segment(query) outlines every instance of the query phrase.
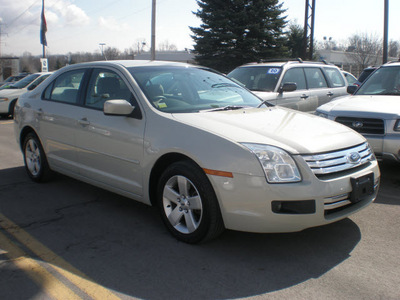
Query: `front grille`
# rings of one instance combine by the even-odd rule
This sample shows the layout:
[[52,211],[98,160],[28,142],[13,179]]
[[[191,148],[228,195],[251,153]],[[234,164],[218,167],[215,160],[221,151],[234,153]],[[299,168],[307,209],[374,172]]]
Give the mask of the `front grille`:
[[339,172],[344,171],[358,167],[363,165],[375,159],[375,157],[367,142],[362,144],[354,147],[333,152],[310,155],[301,155],[311,169],[314,174],[318,177],[325,175]]
[[361,134],[375,134],[380,135],[385,134],[384,121],[381,119],[366,118],[346,117],[336,117],[335,121],[342,124],[347,126],[360,133]]

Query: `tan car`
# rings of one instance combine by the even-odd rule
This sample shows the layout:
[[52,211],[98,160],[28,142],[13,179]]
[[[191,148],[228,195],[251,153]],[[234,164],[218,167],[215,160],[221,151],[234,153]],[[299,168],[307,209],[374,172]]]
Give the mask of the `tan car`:
[[16,139],[21,146],[28,175],[36,182],[51,178],[51,171],[56,171],[150,205],[158,205],[164,223],[173,236],[186,243],[196,243],[216,237],[224,228],[253,232],[290,232],[330,223],[344,218],[370,204],[376,198],[380,176],[378,165],[364,137],[342,125],[315,116],[265,104],[260,107],[260,99],[226,77],[206,68],[178,63],[130,61],[104,62],[71,65],[58,71],[32,92],[23,95],[17,102],[15,120]]
[[306,112],[315,112],[317,107],[326,103],[339,96],[347,95],[347,88],[348,84],[343,74],[337,66],[320,62],[310,62],[299,60],[294,61],[275,61],[260,63],[250,63],[239,67],[230,72],[227,76],[242,84],[263,100],[273,104],[289,108]]

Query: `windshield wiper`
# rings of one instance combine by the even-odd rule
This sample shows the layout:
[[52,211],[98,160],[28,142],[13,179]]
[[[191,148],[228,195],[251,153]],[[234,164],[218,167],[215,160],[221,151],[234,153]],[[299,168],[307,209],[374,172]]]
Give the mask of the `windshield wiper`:
[[214,84],[210,87],[214,88],[229,87],[233,87],[238,88],[240,87],[236,85],[231,83],[216,83],[218,84]]
[[221,111],[236,110],[245,108],[249,108],[251,106],[246,106],[230,105],[226,105],[228,106],[214,108],[206,110],[202,110],[199,112],[210,112]]
[[276,106],[275,105],[268,102],[268,100],[264,100],[256,107],[259,108],[263,105],[267,105],[265,106],[270,107]]

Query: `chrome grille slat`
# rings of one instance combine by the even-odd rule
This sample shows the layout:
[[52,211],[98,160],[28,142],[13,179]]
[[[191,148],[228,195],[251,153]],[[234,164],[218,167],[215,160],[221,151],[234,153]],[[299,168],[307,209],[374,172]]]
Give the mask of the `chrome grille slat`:
[[[322,175],[334,173],[347,170],[356,167],[360,166],[374,159],[373,153],[366,142],[362,144],[351,148],[328,153],[317,154],[313,155],[301,155],[311,169],[315,175]],[[352,162],[349,158],[350,154],[358,153],[360,158],[357,162]]]

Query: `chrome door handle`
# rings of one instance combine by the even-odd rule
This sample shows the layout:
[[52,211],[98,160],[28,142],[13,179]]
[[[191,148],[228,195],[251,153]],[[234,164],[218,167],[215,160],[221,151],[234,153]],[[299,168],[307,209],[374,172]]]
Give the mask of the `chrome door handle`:
[[332,96],[335,95],[331,92],[328,92],[327,95],[328,96]]
[[304,94],[302,95],[301,96],[302,99],[307,99],[309,96],[305,94]]

